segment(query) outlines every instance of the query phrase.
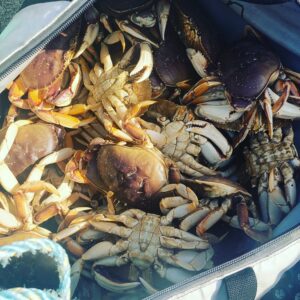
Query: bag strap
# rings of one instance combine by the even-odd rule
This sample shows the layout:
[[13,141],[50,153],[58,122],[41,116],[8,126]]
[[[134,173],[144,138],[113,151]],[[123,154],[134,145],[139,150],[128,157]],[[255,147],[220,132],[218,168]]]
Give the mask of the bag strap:
[[225,278],[224,279],[227,292],[228,296],[228,300],[254,300],[256,295],[257,289],[257,281],[256,276],[252,268],[249,267],[231,275]]

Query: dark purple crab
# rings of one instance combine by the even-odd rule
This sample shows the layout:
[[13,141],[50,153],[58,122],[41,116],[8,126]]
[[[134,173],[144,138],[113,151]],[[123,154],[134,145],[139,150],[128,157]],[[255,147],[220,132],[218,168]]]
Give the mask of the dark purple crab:
[[219,77],[213,76],[208,76],[202,79],[184,96],[183,101],[186,104],[196,104],[195,113],[199,116],[221,124],[226,124],[227,129],[238,123],[237,128],[240,132],[233,143],[236,147],[240,142],[244,140],[250,130],[258,131],[266,129],[265,124],[269,135],[272,139],[273,133],[273,118],[286,119],[300,118],[300,109],[295,99],[299,99],[299,92],[292,80],[300,76],[300,74],[293,72],[284,70],[278,57],[270,50],[256,40],[247,38],[239,42],[224,52],[219,61]]

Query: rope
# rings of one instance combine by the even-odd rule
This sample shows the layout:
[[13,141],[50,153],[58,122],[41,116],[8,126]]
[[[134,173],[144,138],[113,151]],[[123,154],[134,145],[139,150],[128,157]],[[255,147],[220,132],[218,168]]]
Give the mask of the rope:
[[59,281],[59,286],[56,291],[52,290],[43,291],[38,289],[30,288],[31,289],[23,288],[16,288],[0,291],[0,300],[9,299],[23,300],[27,299],[44,300],[62,299],[66,300],[70,299],[70,267],[68,257],[64,249],[59,245],[48,239],[28,239],[28,240],[16,242],[10,245],[0,247],[0,264],[4,267],[9,264],[11,257],[20,257],[27,252],[34,254],[38,252],[47,255],[53,259],[57,266]]

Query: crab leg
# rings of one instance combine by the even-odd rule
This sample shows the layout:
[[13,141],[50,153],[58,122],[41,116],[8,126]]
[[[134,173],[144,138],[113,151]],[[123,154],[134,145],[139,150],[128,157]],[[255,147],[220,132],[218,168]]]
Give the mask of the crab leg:
[[122,223],[127,227],[132,228],[138,224],[138,220],[135,219],[129,216],[123,215],[106,215],[98,214],[94,216],[93,221],[97,222],[101,221],[112,222],[118,222]]
[[160,228],[161,234],[167,237],[173,237],[181,239],[185,241],[191,242],[196,241],[204,241],[201,238],[185,231],[171,226],[161,226]]
[[210,208],[207,206],[204,206],[197,208],[197,210],[193,212],[188,216],[184,218],[184,219],[180,224],[180,226],[179,226],[181,230],[187,231],[189,230],[200,222],[211,212],[211,208]]
[[[85,120],[81,120],[77,118],[63,113],[52,111],[44,110],[40,110],[36,108],[33,107],[32,110],[40,119],[46,122],[56,124],[64,127],[74,129],[72,128],[77,128],[81,126],[86,125],[86,123],[90,123],[95,120],[93,119],[95,118],[90,118]],[[85,122],[83,124],[83,121],[87,121]]]
[[209,248],[210,245],[209,245],[208,241],[204,240],[198,241],[185,241],[169,237],[161,236],[160,238],[160,242],[162,246],[170,249],[174,249],[178,248],[179,249],[199,249],[201,250]]
[[11,171],[8,167],[5,162],[5,159],[9,152],[13,144],[19,128],[22,126],[27,125],[32,123],[31,121],[27,120],[20,120],[16,122],[11,124],[8,128],[0,146],[0,185],[7,191],[11,193],[14,189],[18,188],[19,184],[17,180]]
[[52,203],[57,202],[61,202],[65,200],[71,196],[74,185],[74,182],[69,179],[68,176],[65,176],[61,184],[59,185],[58,190],[59,196],[54,194],[51,195],[42,202],[42,206],[45,206]]
[[112,242],[105,241],[98,243],[90,248],[91,249],[87,250],[82,257],[83,260],[88,261],[93,260],[91,261],[99,260],[103,258],[110,257],[125,251],[128,249],[129,243],[128,241],[123,240],[119,240],[116,244],[110,243]]
[[173,253],[167,250],[160,248],[158,250],[158,257],[169,264],[173,265],[174,266],[183,268],[190,271],[199,271],[205,268],[207,264],[211,259],[214,254],[213,250],[210,246],[207,250],[199,252],[194,251],[190,250],[186,250],[180,251],[174,255]]
[[14,202],[15,200],[16,212],[18,217],[22,222],[24,224],[31,224],[32,222],[32,215],[31,208],[29,204],[26,199],[25,193],[28,192],[35,192],[43,190],[45,190],[48,192],[58,195],[59,193],[57,189],[51,184],[44,181],[37,181],[33,182],[26,182],[20,186],[18,188],[13,194]]
[[[198,136],[197,139],[201,147],[199,147],[202,155],[210,165],[215,166],[227,159],[231,154],[231,152],[229,156],[225,156],[219,152],[216,148],[207,138],[200,136]],[[189,149],[187,149],[187,152],[189,152]]]
[[162,267],[157,270],[156,270],[162,278],[165,278],[171,282],[174,283],[182,282],[184,280],[191,277],[191,276],[195,274],[195,273],[179,268],[172,267],[168,267],[160,266]]
[[263,100],[263,108],[267,119],[268,133],[270,138],[272,139],[273,137],[273,113],[271,104],[271,100],[267,97]]
[[133,218],[137,218],[139,220],[143,218],[143,217],[146,213],[144,211],[137,209],[130,209],[120,214],[123,215],[128,216]]
[[[75,151],[73,149],[69,148],[65,148],[58,151],[54,152],[49,155],[45,157],[37,164],[34,167],[27,178],[26,182],[36,181],[41,179],[43,173],[46,166],[50,164],[57,163],[69,158],[73,155]],[[34,196],[35,195],[31,193],[29,194],[30,193],[26,194],[27,201],[30,203],[32,200]]]
[[287,162],[283,162],[280,168],[280,170],[283,176],[284,185],[285,193],[287,199],[287,203],[291,206],[289,207],[294,207],[296,203],[297,190],[296,189],[296,183],[293,176],[294,173],[292,168],[289,166]]
[[202,235],[210,228],[220,220],[227,212],[231,206],[232,201],[230,201],[232,200],[228,198],[224,201],[223,201],[220,207],[214,209],[205,216],[202,220],[197,226],[196,229],[196,233],[201,236]]
[[133,141],[133,138],[131,137],[126,133],[114,127],[112,121],[104,111],[103,107],[101,106],[100,106],[95,113],[97,117],[103,124],[108,133],[122,140],[122,141],[131,142]]
[[250,225],[248,210],[248,209],[244,199],[238,204],[237,209],[237,213],[240,227],[248,236],[255,240],[263,243],[269,240],[271,235],[271,226],[267,231],[261,232],[255,229],[257,228],[252,228]]
[[100,231],[108,233],[117,235],[124,238],[128,238],[132,232],[132,230],[123,226],[118,226],[117,224],[106,222],[102,222],[90,221],[90,224],[96,229]]
[[71,267],[71,271],[70,275],[71,279],[71,285],[70,289],[71,289],[70,293],[72,298],[73,298],[73,295],[78,285],[80,278],[80,276],[83,270],[84,265],[84,261],[82,259],[78,259]]

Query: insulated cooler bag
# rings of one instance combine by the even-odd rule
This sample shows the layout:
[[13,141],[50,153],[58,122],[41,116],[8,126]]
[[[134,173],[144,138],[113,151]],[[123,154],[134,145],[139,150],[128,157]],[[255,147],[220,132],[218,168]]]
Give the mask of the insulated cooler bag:
[[[161,299],[234,299],[241,300],[260,299],[277,283],[284,272],[294,266],[300,259],[300,202],[276,228],[273,233],[273,239],[262,245],[246,240],[242,256],[227,255],[237,245],[233,242],[223,249],[228,257],[228,261],[190,278],[147,297],[148,300]],[[229,44],[238,39],[241,35],[247,22],[256,28],[268,38],[275,52],[279,54],[284,65],[300,72],[300,7],[296,1],[211,1],[199,0],[198,3],[214,22]],[[31,1],[25,1],[23,9],[17,13],[0,35],[0,92],[24,69],[41,49],[59,32],[65,28],[96,1],[90,0],[75,0],[71,2],[65,1],[54,1],[27,6]],[[295,146],[300,150],[300,123],[295,122]],[[2,122],[7,111],[8,103],[1,99],[0,114]],[[139,299],[139,295],[130,295],[130,299]],[[5,9],[4,3],[0,8]],[[2,20],[3,27],[6,21]],[[121,294],[115,297],[122,298]],[[0,249],[0,253],[6,249]]]

